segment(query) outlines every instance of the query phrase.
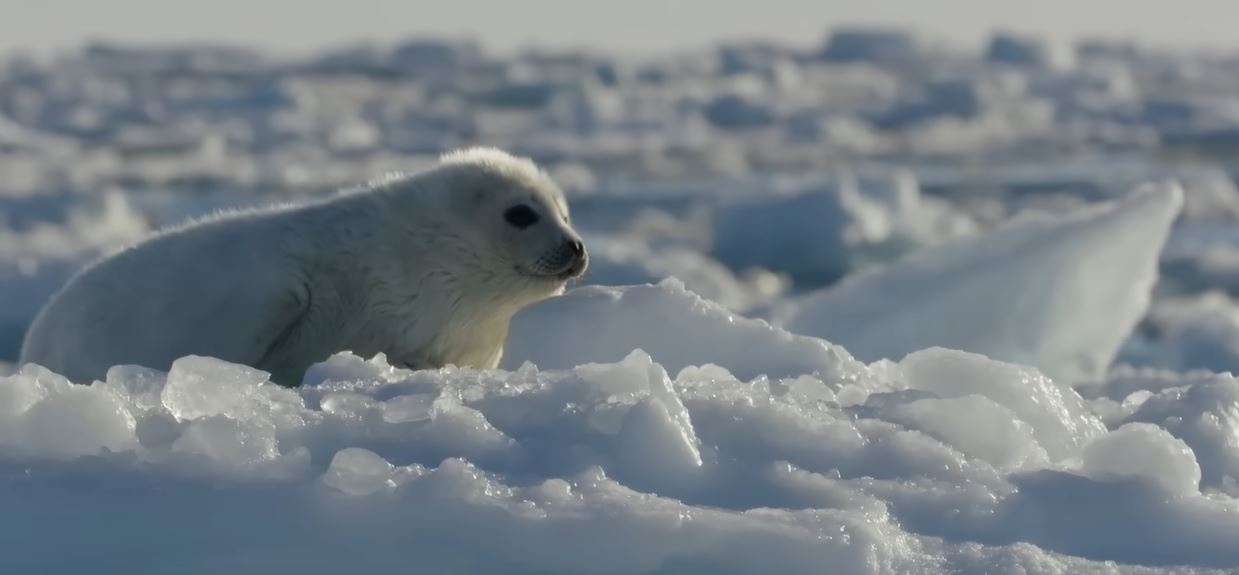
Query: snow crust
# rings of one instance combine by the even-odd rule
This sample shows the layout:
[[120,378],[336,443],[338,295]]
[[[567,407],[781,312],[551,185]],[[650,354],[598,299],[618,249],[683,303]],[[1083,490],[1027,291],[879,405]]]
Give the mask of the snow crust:
[[[1199,396],[1186,404],[1164,391],[1112,431],[1079,394],[1033,370],[961,352],[935,349],[865,367],[844,356],[804,361],[816,373],[740,380],[718,365],[682,368],[675,377],[641,350],[612,362],[545,371],[528,364],[514,371],[405,371],[343,353],[313,368],[304,387],[292,391],[266,382],[261,372],[207,358],[184,357],[167,374],[123,365],[92,386],[76,386],[33,365],[0,380],[1,497],[8,512],[33,519],[23,526],[0,521],[8,546],[5,563],[17,569],[130,568],[149,573],[176,562],[189,572],[268,565],[319,573],[345,568],[378,571],[398,565],[433,571],[579,573],[715,572],[726,573],[902,573],[1149,572],[1133,565],[1189,564],[1220,569],[1239,566],[1239,502],[1229,495],[1238,473],[1235,445],[1217,439],[1239,432],[1239,387],[1219,395],[1207,380],[1172,389]],[[725,312],[709,307],[682,321],[697,329],[756,333],[752,325],[717,328]],[[649,305],[675,306],[685,297],[678,285],[663,285],[644,295]],[[1169,413],[1232,412],[1206,428]],[[761,371],[754,354],[727,362],[736,372]],[[787,339],[792,353],[814,355]],[[152,552],[125,553],[139,542]]]

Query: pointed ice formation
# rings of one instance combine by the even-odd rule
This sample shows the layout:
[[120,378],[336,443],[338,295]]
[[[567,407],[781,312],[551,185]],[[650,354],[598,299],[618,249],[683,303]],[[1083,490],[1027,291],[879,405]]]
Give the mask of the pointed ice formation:
[[1177,184],[1149,185],[1127,197],[1064,216],[1037,215],[1017,218],[985,235],[928,248],[890,266],[853,277],[836,287],[794,299],[775,313],[775,322],[795,333],[820,337],[839,344],[861,360],[898,359],[913,351],[938,346],[980,353],[995,359],[1032,365],[1059,380],[1080,381],[1099,377],[1110,364],[1122,342],[1145,313],[1157,275],[1157,258],[1183,202],[1183,193]]

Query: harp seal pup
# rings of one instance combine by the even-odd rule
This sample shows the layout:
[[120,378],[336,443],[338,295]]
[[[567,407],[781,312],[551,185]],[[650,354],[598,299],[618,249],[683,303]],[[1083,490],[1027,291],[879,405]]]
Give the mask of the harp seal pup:
[[481,368],[497,367],[513,314],[528,304],[562,292],[567,280],[582,275],[589,259],[579,234],[572,228],[563,191],[530,160],[487,147],[450,152],[430,169],[409,175],[395,175],[323,200],[218,215],[155,234],[82,270],[40,311],[25,338],[20,362],[39,364],[82,384],[105,377],[111,365],[132,364],[166,370],[175,359],[188,355],[209,356],[266,370],[280,385],[298,386],[307,367],[339,351],[350,351],[366,358],[382,351],[393,365],[417,369],[454,365]]

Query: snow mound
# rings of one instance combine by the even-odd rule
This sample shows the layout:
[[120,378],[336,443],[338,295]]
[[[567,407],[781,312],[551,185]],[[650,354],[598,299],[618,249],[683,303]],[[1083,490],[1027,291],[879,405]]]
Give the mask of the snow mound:
[[1149,424],[1133,423],[1124,426],[1090,443],[1084,451],[1082,471],[1091,477],[1123,476],[1144,478],[1173,495],[1191,494],[1198,490],[1201,478],[1201,469],[1192,450],[1181,440],[1177,439],[1164,429]]
[[1118,200],[1062,216],[1031,216],[1018,218],[983,236],[926,249],[881,270],[852,277],[836,287],[790,301],[775,312],[776,323],[796,333],[823,337],[844,346],[861,360],[898,357],[934,345],[976,352],[993,358],[1036,366],[1058,380],[1081,381],[1098,378],[1111,363],[1122,343],[1146,311],[1157,275],[1157,258],[1184,200],[1178,185],[1150,186]]
[[[564,370],[475,371],[451,368],[413,372],[343,353],[313,368],[304,386],[290,391],[268,383],[263,372],[207,358],[181,358],[167,374],[122,365],[91,386],[74,385],[32,364],[0,380],[0,497],[6,566],[18,572],[114,571],[202,573],[275,569],[309,573],[401,571],[479,573],[1042,573],[1153,573],[1159,570],[1128,565],[1196,565],[1195,572],[1239,567],[1239,501],[1213,488],[1218,470],[1208,458],[1197,468],[1193,450],[1239,431],[1235,417],[1216,419],[1211,429],[1186,429],[1193,419],[1130,424],[1108,434],[1079,395],[1032,370],[940,348],[921,352],[898,364],[852,365],[848,379],[814,375],[742,382],[718,367],[686,367],[674,378],[645,352]],[[755,322],[719,326],[686,322],[773,350],[775,337],[807,366],[825,349]],[[636,292],[587,291],[626,302],[645,296],[650,310],[663,313],[692,301],[673,284]],[[1224,398],[1206,390],[1204,399],[1146,414],[1148,420],[1218,404]]]
[[1228,374],[1206,377],[1175,376],[1170,379],[1175,383],[1155,391],[1147,390],[1127,396],[1137,407],[1122,422],[1156,424],[1187,445],[1195,455],[1200,467],[1200,486],[1239,497],[1239,397],[1239,380]]
[[811,374],[842,378],[861,368],[844,350],[819,339],[795,335],[760,320],[744,318],[690,291],[677,279],[667,279],[657,285],[618,287],[586,286],[530,306],[518,313],[512,322],[501,366],[513,369],[528,361],[546,369],[565,369],[588,362],[611,362],[620,360],[636,349],[644,350],[672,372],[709,363],[721,367],[745,381],[759,376],[788,377]]

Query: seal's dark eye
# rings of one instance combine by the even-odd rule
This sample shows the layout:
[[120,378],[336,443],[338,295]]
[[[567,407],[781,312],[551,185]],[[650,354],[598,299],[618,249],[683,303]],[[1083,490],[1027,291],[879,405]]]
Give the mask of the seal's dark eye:
[[525,205],[520,205],[508,209],[504,214],[504,219],[513,226],[519,229],[524,229],[536,223],[539,219],[539,215],[531,208]]

